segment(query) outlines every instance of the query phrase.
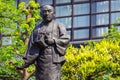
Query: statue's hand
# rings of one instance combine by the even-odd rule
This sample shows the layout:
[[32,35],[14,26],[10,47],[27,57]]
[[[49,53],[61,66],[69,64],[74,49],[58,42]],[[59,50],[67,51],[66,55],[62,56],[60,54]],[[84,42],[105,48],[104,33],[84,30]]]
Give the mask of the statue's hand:
[[55,43],[54,39],[46,39],[45,42],[50,45]]
[[22,66],[19,66],[15,68],[18,70],[22,70],[26,67]]
[[17,70],[24,70],[22,69],[26,68],[30,66],[28,64],[24,64],[24,65],[16,67]]

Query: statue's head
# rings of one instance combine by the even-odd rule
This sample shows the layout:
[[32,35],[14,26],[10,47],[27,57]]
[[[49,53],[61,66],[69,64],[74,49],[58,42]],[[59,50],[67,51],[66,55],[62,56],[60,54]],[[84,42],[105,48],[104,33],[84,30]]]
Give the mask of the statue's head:
[[40,11],[41,16],[45,22],[49,22],[53,20],[55,16],[55,12],[54,8],[50,5],[45,5],[41,6],[41,13]]

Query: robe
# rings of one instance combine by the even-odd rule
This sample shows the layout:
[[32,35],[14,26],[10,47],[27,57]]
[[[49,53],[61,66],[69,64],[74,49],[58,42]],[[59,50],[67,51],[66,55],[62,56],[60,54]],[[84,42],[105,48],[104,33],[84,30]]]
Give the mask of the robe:
[[[69,43],[70,39],[68,35],[66,33],[66,29],[63,24],[57,22],[53,20],[54,21],[52,21],[48,24],[46,24],[43,22],[37,26],[36,26],[31,35],[30,38],[27,49],[25,54],[24,61],[25,59],[25,64],[29,65],[28,66],[34,63],[36,67],[36,72],[35,74],[36,80],[60,80],[60,73],[61,67],[65,61],[66,60],[64,56],[66,52],[66,49]],[[52,44],[47,44],[45,41],[46,38],[50,38],[54,40],[54,43]]]

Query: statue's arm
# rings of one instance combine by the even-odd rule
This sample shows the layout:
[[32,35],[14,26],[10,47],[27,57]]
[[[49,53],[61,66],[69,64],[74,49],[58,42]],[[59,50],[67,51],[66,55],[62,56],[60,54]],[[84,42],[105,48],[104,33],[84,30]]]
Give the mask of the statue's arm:
[[23,58],[24,60],[24,64],[21,66],[20,66],[16,68],[20,70],[28,67],[35,62],[36,59],[39,55],[39,48],[35,45],[32,43],[32,34],[31,34],[28,44],[25,54]]
[[60,54],[60,55],[64,55],[68,44],[69,44],[70,39],[71,38],[67,35],[65,26],[63,24],[59,24],[58,26],[59,32],[59,38],[54,38],[55,42],[56,48]]

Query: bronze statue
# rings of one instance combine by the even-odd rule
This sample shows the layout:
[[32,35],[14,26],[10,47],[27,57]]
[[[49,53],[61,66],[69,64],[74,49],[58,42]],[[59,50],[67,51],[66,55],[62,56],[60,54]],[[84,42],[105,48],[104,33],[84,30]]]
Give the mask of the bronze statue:
[[26,68],[30,65],[34,63],[36,68],[36,72],[35,74],[36,80],[60,80],[60,77],[61,67],[64,63],[65,62],[65,58],[64,57],[67,46],[69,42],[69,38],[67,34],[66,35],[66,30],[63,24],[59,23],[54,20],[55,14],[54,8],[52,6],[48,5],[45,5],[41,7],[41,15],[43,19],[43,21],[37,26],[36,26],[31,35],[30,38],[27,49],[25,55],[24,59],[25,63],[23,66],[17,68],[20,70]]

